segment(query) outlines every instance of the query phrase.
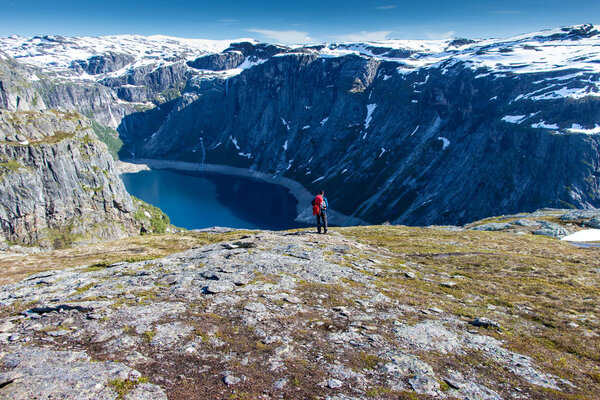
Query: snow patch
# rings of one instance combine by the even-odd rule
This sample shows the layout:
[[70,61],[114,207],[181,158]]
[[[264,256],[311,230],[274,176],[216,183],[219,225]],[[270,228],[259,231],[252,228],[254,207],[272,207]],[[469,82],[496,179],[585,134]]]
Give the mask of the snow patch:
[[324,179],[325,177],[326,176],[322,176],[312,181],[312,183],[315,183]]
[[578,124],[573,124],[572,127],[567,130],[568,132],[573,133],[581,133],[591,135],[600,134],[600,125],[596,124],[595,123],[595,127],[590,129],[586,129],[582,126]]
[[600,229],[588,229],[579,231],[564,237],[560,240],[566,241],[575,242],[581,242],[600,241]]
[[437,137],[437,139],[442,141],[443,143],[442,151],[443,150],[444,150],[450,145],[450,141],[447,138],[443,137]]
[[367,132],[366,132],[369,127],[372,120],[372,115],[374,111],[377,107],[377,104],[368,104],[367,107],[367,115],[365,121],[364,128],[365,132],[363,136],[363,139],[365,139],[367,135]]
[[234,145],[237,150],[239,151],[240,149],[239,145],[238,147],[237,139],[230,136],[229,138]]
[[322,126],[328,121],[329,117],[327,117],[323,119],[320,123],[321,127]]
[[288,140],[286,140],[283,146],[282,146],[285,152],[286,150],[287,152],[288,146]]
[[382,147],[381,150],[381,151],[378,157],[379,158],[387,151],[386,149]]
[[282,117],[281,120],[284,126],[286,126],[286,127],[289,132],[290,128],[289,123]]
[[501,120],[508,123],[517,124],[521,123],[527,116],[525,115],[519,115],[511,116],[513,115],[508,115],[504,117]]
[[310,125],[306,125],[302,127],[302,130],[306,130],[311,128],[311,126]]
[[544,121],[540,120],[540,122],[534,124],[530,124],[532,128],[551,129],[555,130],[559,129],[558,125],[556,124],[549,124]]
[[[600,97],[600,92],[597,86],[594,85],[590,85],[582,88],[562,88],[537,95],[529,94],[523,97],[535,101],[558,99],[563,98],[580,99],[586,97]],[[537,91],[533,93],[540,92]]]
[[85,74],[79,75],[70,68],[73,62],[79,60],[87,60],[94,56],[112,53],[125,54],[133,57],[133,62],[117,73],[124,74],[132,67],[139,67],[147,65],[165,66],[172,65],[181,60],[193,60],[205,54],[222,52],[233,43],[247,40],[218,40],[188,39],[156,35],[152,36],[130,35],[115,35],[98,37],[66,37],[50,36],[42,38],[38,37],[28,38],[15,36],[0,38],[0,48],[12,57],[22,62],[52,71],[61,72],[66,76],[90,80],[99,80],[108,75],[114,76],[116,73],[93,76]]

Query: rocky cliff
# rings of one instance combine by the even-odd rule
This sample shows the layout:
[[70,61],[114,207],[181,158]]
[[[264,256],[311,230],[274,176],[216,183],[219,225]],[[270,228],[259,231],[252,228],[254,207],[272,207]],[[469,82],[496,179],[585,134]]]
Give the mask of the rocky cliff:
[[101,240],[116,239],[140,232],[140,224],[134,218],[134,205],[115,169],[113,160],[103,143],[98,140],[87,120],[76,113],[68,113],[51,110],[41,112],[25,111],[12,112],[0,109],[0,180],[2,187],[0,194],[0,238],[8,242],[43,247],[65,247],[76,243],[81,244]]
[[[598,248],[581,248],[553,239],[536,236],[437,228],[373,227],[334,229],[328,236],[305,232],[232,232],[214,230],[158,236],[145,236],[90,248],[38,254],[21,261],[30,271],[54,265],[60,269],[79,261],[79,268],[42,272],[0,287],[0,398],[129,399],[321,399],[335,400],[462,399],[485,400],[518,399],[552,400],[595,397],[600,390],[598,367],[600,285]],[[22,273],[13,267],[2,278],[4,282]],[[0,266],[15,265],[14,261],[0,259]],[[56,264],[57,254],[66,262]]]
[[125,145],[120,154],[128,158],[156,158],[242,167],[294,179],[313,191],[325,186],[336,210],[368,221],[413,224],[460,224],[493,215],[535,210],[542,207],[594,208],[600,206],[600,158],[599,154],[600,86],[597,48],[600,38],[598,26],[580,25],[522,35],[508,39],[476,40],[459,39],[432,41],[391,40],[373,43],[348,43],[305,46],[283,46],[251,42],[223,43],[156,37],[65,38],[61,37],[1,38],[0,48],[22,67],[37,70],[32,88],[49,108],[77,109],[118,130]]
[[[374,47],[357,48],[353,53],[338,46],[336,55],[328,58],[324,48],[277,48],[278,54],[263,59],[245,58],[255,65],[225,79],[200,77],[191,78],[181,99],[141,114],[128,115],[119,128],[135,157],[163,158],[241,166],[293,178],[313,190],[325,187],[338,210],[368,221],[423,225],[432,223],[459,224],[490,215],[536,209],[542,206],[586,208],[600,206],[600,157],[596,123],[600,118],[598,71],[591,56],[577,64],[568,59],[562,68],[551,67],[543,55],[540,64],[519,64],[526,52],[548,53],[558,48],[565,49],[599,41],[598,31],[590,28],[584,32],[565,30],[538,40],[531,36],[502,42],[469,44],[447,44],[445,60],[431,60],[421,53],[373,55]],[[226,63],[221,59],[205,56],[192,65],[221,70]],[[486,61],[498,57],[497,66]],[[240,54],[231,50],[222,54]]]

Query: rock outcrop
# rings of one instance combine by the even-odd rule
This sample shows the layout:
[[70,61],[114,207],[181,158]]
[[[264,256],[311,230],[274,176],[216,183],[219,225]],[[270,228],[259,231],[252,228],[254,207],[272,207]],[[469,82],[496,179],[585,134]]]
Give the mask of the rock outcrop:
[[[488,400],[580,396],[597,393],[598,382],[593,379],[597,318],[588,315],[598,295],[579,280],[599,266],[590,249],[576,249],[550,238],[524,238],[500,233],[422,229],[370,227],[338,231],[326,236],[307,232],[274,232],[229,233],[233,238],[154,260],[105,264],[37,274],[19,282],[0,287],[0,398],[114,398],[114,392],[127,399],[234,398],[338,399],[461,398]],[[574,259],[583,257],[590,264],[569,277],[571,284],[529,300],[528,290],[540,290],[541,281],[552,286]],[[543,314],[547,307],[562,307],[564,296],[586,289],[588,298],[575,300],[578,311]],[[534,272],[531,283],[493,263],[508,263],[523,275],[532,268],[547,268],[548,276]],[[552,336],[566,329],[582,341],[573,356],[569,338]],[[223,235],[224,230],[210,230],[186,235]],[[465,264],[481,259],[483,264],[472,270]],[[502,248],[503,255],[484,252],[496,246]],[[386,247],[372,246],[370,239]],[[524,289],[515,294],[514,284]],[[513,292],[508,300],[498,297]],[[73,388],[76,378],[83,381]]]
[[115,170],[114,162],[105,145],[99,141],[90,126],[90,122],[75,112],[68,113],[51,110],[40,112],[13,112],[0,110],[0,180],[2,187],[0,194],[0,238],[9,242],[42,247],[61,247],[101,240],[115,239],[138,233],[141,225],[134,218],[135,209],[131,199]]
[[481,231],[486,231],[503,232],[517,234],[532,234],[546,236],[561,239],[571,234],[586,228],[599,228],[600,210],[595,209],[587,210],[549,209],[542,209],[531,213],[523,213],[512,215],[506,215],[488,218],[480,221],[471,222],[465,226],[466,228]]

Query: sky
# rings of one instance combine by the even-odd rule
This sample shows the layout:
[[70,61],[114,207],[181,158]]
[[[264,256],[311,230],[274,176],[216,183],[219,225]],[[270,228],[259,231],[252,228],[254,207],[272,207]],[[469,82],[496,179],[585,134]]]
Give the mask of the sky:
[[562,26],[589,23],[600,24],[600,0],[413,0],[409,1],[391,0],[222,0],[204,1],[182,0],[133,0],[0,0],[0,36],[18,35],[23,36],[48,35],[79,36],[95,36],[125,34],[162,35],[190,38],[221,39],[252,38],[262,41],[293,44],[344,41],[396,39],[439,39],[451,37],[482,38],[508,37],[519,34]]

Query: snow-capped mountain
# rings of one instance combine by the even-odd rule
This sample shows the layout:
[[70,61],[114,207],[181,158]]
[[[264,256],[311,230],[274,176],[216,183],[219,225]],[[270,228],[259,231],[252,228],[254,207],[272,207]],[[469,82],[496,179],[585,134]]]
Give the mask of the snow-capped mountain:
[[240,166],[290,177],[310,188],[327,187],[332,198],[340,199],[337,209],[372,222],[390,221],[413,224],[465,222],[494,214],[509,213],[549,206],[599,207],[600,203],[600,31],[598,26],[582,25],[526,34],[506,39],[390,40],[375,42],[287,46],[246,41],[221,42],[155,37],[128,36],[95,38],[0,38],[5,68],[32,84],[31,91],[17,97],[14,90],[0,90],[0,104],[12,109],[49,108],[77,109],[118,130],[126,143],[122,154],[150,158],[163,158]]
[[[187,39],[163,36],[118,35],[116,36],[88,37],[38,36],[30,38],[15,36],[0,39],[0,49],[10,56],[18,60],[40,68],[45,72],[64,72],[74,68],[74,64],[103,56],[116,54],[125,57],[128,61],[126,68],[137,68],[149,65],[168,65],[181,60],[191,60],[208,53],[220,52],[229,47],[232,42],[244,41],[249,39],[224,40]],[[81,71],[81,78],[94,79]],[[126,72],[122,71],[110,71],[117,74]]]

